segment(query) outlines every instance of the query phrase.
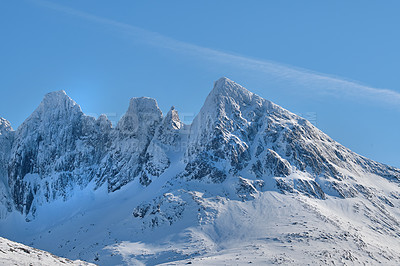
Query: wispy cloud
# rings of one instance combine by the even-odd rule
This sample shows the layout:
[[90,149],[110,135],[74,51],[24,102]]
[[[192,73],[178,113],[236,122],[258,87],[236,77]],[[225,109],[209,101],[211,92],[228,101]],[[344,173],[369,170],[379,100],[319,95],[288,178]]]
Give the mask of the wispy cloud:
[[180,41],[158,33],[149,31],[142,28],[110,19],[98,16],[85,12],[43,0],[32,0],[33,3],[89,21],[103,25],[131,36],[138,40],[147,44],[181,53],[187,54],[211,61],[231,66],[233,65],[237,68],[258,73],[279,79],[290,81],[291,83],[301,85],[301,87],[316,91],[320,93],[326,93],[334,95],[357,97],[361,98],[366,97],[387,104],[392,104],[398,107],[400,106],[400,93],[392,90],[375,88],[360,84],[360,83],[304,69],[286,65],[271,61],[255,59],[188,43]]

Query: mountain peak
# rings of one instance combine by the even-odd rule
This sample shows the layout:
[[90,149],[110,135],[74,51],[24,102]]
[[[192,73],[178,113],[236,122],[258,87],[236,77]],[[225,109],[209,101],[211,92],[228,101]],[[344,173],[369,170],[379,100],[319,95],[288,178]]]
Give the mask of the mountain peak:
[[7,120],[1,117],[0,118],[0,135],[1,135],[5,132],[13,131],[12,126],[11,128],[11,123]]
[[27,129],[31,126],[31,122],[35,124],[39,121],[41,122],[45,121],[50,124],[54,124],[56,120],[57,121],[64,121],[63,124],[66,120],[69,122],[83,115],[83,113],[79,105],[67,95],[64,90],[51,92],[46,94],[43,99],[39,105],[31,115],[22,123],[20,127]]
[[56,91],[47,93],[44,97],[42,101],[42,102],[47,103],[60,103],[60,101],[73,101],[66,93],[64,90],[59,90],[61,91]]
[[53,91],[45,94],[45,97],[68,97],[65,91],[64,90],[60,90],[58,91]]
[[223,77],[214,82],[214,87],[209,96],[224,96],[229,97],[241,102],[244,101],[248,102],[252,99],[255,94],[249,91],[245,88],[237,83],[225,77]]
[[118,128],[124,130],[135,132],[138,130],[141,124],[152,124],[161,120],[162,116],[162,112],[159,108],[157,103],[155,99],[147,97],[135,97],[131,98],[128,110],[118,123]]
[[129,105],[128,112],[154,112],[159,113],[162,115],[161,111],[159,108],[156,100],[152,98],[146,97],[135,97],[130,99],[130,103]]
[[56,91],[48,93],[45,95],[41,103],[37,109],[37,111],[52,110],[67,110],[72,108],[81,110],[79,105],[73,100],[68,96],[64,90],[59,90],[61,91]]
[[214,91],[218,93],[225,92],[230,89],[238,89],[238,87],[244,88],[238,84],[231,80],[225,77],[221,77],[221,78],[214,82],[214,86],[212,91]]
[[227,83],[231,82],[234,83],[233,81],[226,77],[222,77],[220,78],[216,81],[214,83],[214,87],[218,87],[222,86]]
[[257,95],[249,91],[237,83],[225,77],[223,77],[214,82],[214,86],[212,90],[209,94],[198,116],[203,116],[208,113],[214,113],[215,110],[225,110],[226,106],[236,106],[228,109],[236,109],[242,107],[253,105],[258,106],[264,102],[268,102]]
[[172,106],[167,114],[165,118],[165,123],[167,123],[172,126],[173,129],[180,129],[183,125],[179,117],[178,111],[176,110],[174,106]]

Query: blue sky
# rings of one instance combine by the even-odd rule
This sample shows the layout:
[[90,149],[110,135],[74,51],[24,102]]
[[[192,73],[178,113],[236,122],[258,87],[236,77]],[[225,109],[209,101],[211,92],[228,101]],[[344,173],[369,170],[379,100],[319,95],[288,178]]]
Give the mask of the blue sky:
[[400,74],[400,30],[399,1],[291,1],[112,1],[52,1],[0,1],[0,89],[1,95],[0,116],[9,120],[15,128],[36,108],[45,93],[62,89],[81,106],[84,112],[96,116],[106,112],[115,123],[126,110],[131,97],[146,96],[156,98],[164,113],[174,104],[185,120],[189,121],[200,109],[215,80],[223,76],[229,77],[257,94],[309,119],[330,136],[359,154],[400,168]]

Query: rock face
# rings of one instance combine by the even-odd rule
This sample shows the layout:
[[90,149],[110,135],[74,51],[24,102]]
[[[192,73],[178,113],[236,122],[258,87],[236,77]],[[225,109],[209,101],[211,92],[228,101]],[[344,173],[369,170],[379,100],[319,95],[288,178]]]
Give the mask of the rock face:
[[[222,182],[229,176],[244,176],[259,179],[274,178],[279,188],[285,191],[292,191],[296,190],[307,195],[323,199],[326,193],[338,195],[342,197],[349,197],[356,193],[357,188],[348,186],[344,180],[349,179],[369,173],[376,174],[395,182],[400,182],[400,173],[398,169],[374,162],[352,152],[330,138],[306,120],[248,91],[244,88],[226,78],[222,78],[215,83],[214,88],[207,98],[205,104],[191,126],[188,148],[186,152],[187,164],[183,176],[196,179],[208,178],[214,182]],[[297,172],[305,173],[308,179],[285,178]]]
[[7,181],[7,165],[9,161],[14,137],[14,132],[10,124],[6,119],[0,118],[0,219],[5,217],[8,213],[12,211],[12,198],[10,194],[10,190]]
[[299,193],[324,200],[327,196],[352,197],[366,190],[355,183],[365,174],[373,174],[396,183],[400,181],[400,170],[365,158],[352,152],[330,138],[306,120],[252,93],[227,78],[221,78],[216,82],[204,105],[191,125],[183,125],[174,107],[164,117],[155,100],[144,97],[131,99],[128,110],[114,129],[104,114],[97,119],[84,115],[79,106],[62,91],[47,94],[39,106],[27,120],[14,132],[7,120],[0,119],[1,166],[0,199],[2,203],[1,216],[14,209],[25,214],[28,220],[33,219],[38,206],[60,198],[66,200],[76,191],[93,184],[95,189],[106,185],[110,193],[137,179],[144,188],[164,173],[175,163],[182,165],[181,170],[173,174],[175,178],[186,180],[202,180],[213,183],[220,183],[233,179],[243,191],[244,179],[269,184],[285,193]]
[[[83,114],[79,106],[62,91],[47,94],[39,106],[29,118],[14,132],[15,136],[14,146],[3,153],[10,158],[8,165],[8,182],[14,204],[16,210],[29,216],[35,215],[36,206],[59,198],[67,199],[74,190],[84,188],[92,181],[99,187],[106,183],[110,192],[114,191],[131,181],[140,174],[145,160],[145,155],[156,128],[161,121],[162,115],[155,100],[147,98],[132,98],[127,112],[121,120],[116,128],[112,128],[111,122],[103,115],[96,120]],[[143,179],[142,183],[147,184],[151,180]],[[7,143],[11,145],[11,134]]]
[[[145,155],[149,145],[154,135],[156,129],[162,118],[162,113],[154,99],[142,97],[143,98],[135,98],[131,99],[128,110],[119,122],[116,128],[111,134],[113,140],[109,152],[103,160],[102,175],[107,178],[109,191],[115,191],[131,181],[136,177],[140,177],[140,183],[144,185],[150,184],[151,180],[142,173],[143,166],[146,161]],[[102,185],[101,181],[98,185]]]
[[37,205],[60,198],[67,199],[72,190],[86,187],[97,175],[98,167],[107,149],[109,138],[108,134],[111,129],[111,124],[101,116],[97,121],[93,118],[84,115],[79,106],[62,91],[47,94],[39,106],[27,120],[16,130],[8,167],[8,182],[16,210],[28,214],[34,215]]

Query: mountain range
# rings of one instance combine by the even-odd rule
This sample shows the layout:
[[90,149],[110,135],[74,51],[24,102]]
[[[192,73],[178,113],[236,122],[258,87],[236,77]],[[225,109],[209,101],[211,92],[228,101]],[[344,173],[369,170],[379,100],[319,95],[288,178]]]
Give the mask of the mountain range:
[[7,120],[0,118],[0,236],[74,260],[79,259],[102,265],[199,264],[334,264],[400,264],[400,169],[376,162],[355,153],[332,139],[305,119],[249,91],[227,78],[220,78],[214,85],[199,113],[189,126],[181,121],[177,110],[173,106],[165,116],[154,99],[143,97],[131,99],[127,111],[115,127],[104,114],[97,118],[85,115],[78,104],[62,91],[48,93],[34,112],[14,131]]

